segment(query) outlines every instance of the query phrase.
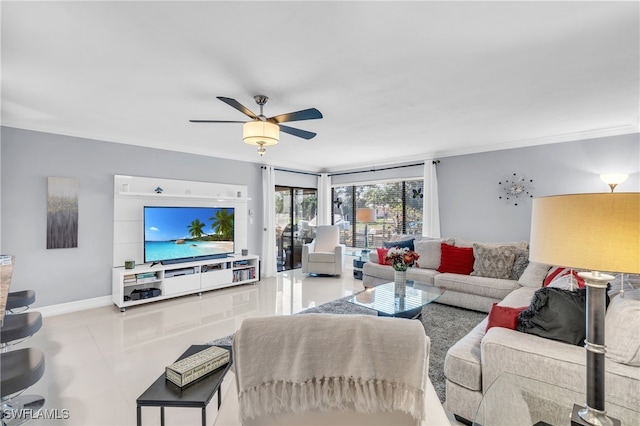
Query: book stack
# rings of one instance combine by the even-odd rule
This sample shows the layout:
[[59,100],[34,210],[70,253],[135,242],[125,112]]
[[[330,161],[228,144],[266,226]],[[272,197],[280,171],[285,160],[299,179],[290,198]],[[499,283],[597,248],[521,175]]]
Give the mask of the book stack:
[[215,346],[212,346],[204,350],[181,360],[177,361],[171,365],[166,367],[165,378],[178,386],[183,387],[205,376],[228,363],[230,358],[229,350]]
[[123,280],[125,284],[131,284],[136,283],[136,275],[134,274],[128,274],[123,277]]
[[149,283],[157,281],[156,274],[155,272],[149,272],[145,273],[141,273],[135,274],[136,280],[136,284],[142,284]]

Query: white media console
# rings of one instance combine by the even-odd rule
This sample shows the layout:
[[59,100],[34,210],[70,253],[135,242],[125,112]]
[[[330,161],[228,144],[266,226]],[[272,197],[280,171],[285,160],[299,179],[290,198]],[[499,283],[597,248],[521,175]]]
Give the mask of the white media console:
[[113,302],[123,313],[127,307],[190,294],[200,294],[205,291],[250,283],[259,282],[259,256],[251,255],[245,256],[235,255],[233,257],[163,265],[140,265],[133,269],[126,269],[122,267],[113,268],[112,294]]
[[[249,201],[247,186],[217,183],[188,181],[149,177],[114,175],[114,217],[112,295],[113,303],[123,311],[128,307],[169,298],[259,281],[259,257],[255,255],[241,256],[239,252],[248,247]],[[235,211],[234,230],[234,247],[238,252],[231,257],[172,264],[150,266],[143,258],[144,249],[143,206],[233,207]],[[136,269],[124,269],[126,260],[136,261]]]

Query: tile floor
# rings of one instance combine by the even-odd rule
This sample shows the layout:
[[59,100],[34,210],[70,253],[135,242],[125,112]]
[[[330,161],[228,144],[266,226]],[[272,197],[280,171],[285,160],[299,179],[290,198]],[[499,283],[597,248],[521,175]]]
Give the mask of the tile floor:
[[[132,307],[122,314],[115,305],[44,318],[42,330],[18,347],[35,346],[45,352],[46,370],[43,378],[26,393],[43,395],[46,399],[46,415],[53,418],[31,420],[28,425],[136,425],[136,399],[190,344],[201,344],[232,333],[240,327],[243,318],[273,315],[288,315],[363,290],[362,281],[353,279],[351,270],[346,270],[343,277],[308,277],[298,270],[279,273],[277,278],[263,279],[259,284],[242,286],[207,292],[201,296],[193,295]],[[167,425],[200,425],[200,409],[169,409],[165,411]],[[157,425],[160,421],[159,408],[147,407],[142,410],[143,425]],[[217,413],[215,397],[207,408],[207,423],[212,425]]]

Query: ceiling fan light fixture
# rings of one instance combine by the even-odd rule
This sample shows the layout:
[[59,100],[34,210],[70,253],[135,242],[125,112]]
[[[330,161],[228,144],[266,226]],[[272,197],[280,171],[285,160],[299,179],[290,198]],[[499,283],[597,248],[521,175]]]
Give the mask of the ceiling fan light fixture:
[[255,120],[254,121],[250,121],[243,124],[243,139],[245,143],[262,147],[276,145],[279,141],[279,132],[280,130],[278,125],[270,122]]

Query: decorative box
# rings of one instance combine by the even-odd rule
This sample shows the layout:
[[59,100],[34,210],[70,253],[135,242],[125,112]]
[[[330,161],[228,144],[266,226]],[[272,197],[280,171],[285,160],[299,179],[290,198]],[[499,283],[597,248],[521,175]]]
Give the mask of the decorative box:
[[228,363],[230,358],[228,349],[212,346],[206,349],[188,357],[178,361],[166,367],[165,377],[178,386],[183,387],[198,379],[203,377]]

